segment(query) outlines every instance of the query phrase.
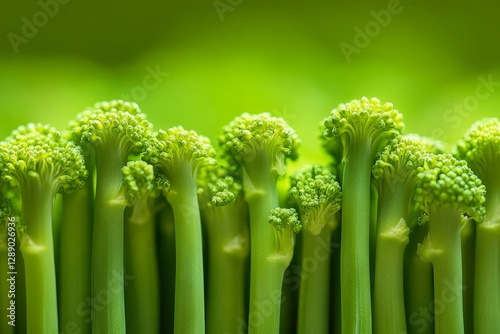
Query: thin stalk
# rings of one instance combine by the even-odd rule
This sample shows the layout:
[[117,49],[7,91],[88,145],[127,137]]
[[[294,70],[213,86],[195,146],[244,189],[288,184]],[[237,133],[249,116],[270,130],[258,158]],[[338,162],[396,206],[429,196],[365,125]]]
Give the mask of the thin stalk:
[[341,259],[341,294],[342,316],[342,332],[347,334],[356,333],[372,334],[370,276],[370,189],[371,169],[372,163],[370,143],[365,143],[351,148],[349,158],[345,162],[342,180],[342,189],[343,193],[342,202]]
[[476,257],[474,303],[474,333],[480,334],[487,333],[495,333],[500,332],[500,264],[500,224],[488,224],[486,221],[476,225]]
[[21,251],[24,259],[26,280],[27,326],[28,333],[58,333],[57,293],[52,228],[52,210],[54,195],[50,186],[46,184],[30,187],[21,194],[23,205],[23,218],[26,224],[26,230],[20,235],[21,243]]
[[156,251],[156,231],[153,217],[148,207],[148,198],[145,198],[131,208],[132,214],[128,217],[125,229],[126,256],[125,261],[127,274],[135,278],[125,286],[126,300],[126,310],[127,330],[131,333],[159,333],[159,309],[159,278]]
[[298,326],[297,333],[302,334],[312,333],[321,334],[329,333],[330,303],[330,278],[331,230],[325,227],[319,235],[314,235],[307,231],[303,231],[303,240],[301,282],[299,296]]
[[60,278],[60,315],[59,322],[62,329],[71,326],[71,328],[77,328],[82,334],[90,333],[91,328],[89,320],[86,313],[79,311],[80,305],[86,301],[91,295],[91,265],[92,243],[93,207],[93,187],[92,176],[90,176],[85,187],[70,194],[63,194],[63,220],[61,225]]

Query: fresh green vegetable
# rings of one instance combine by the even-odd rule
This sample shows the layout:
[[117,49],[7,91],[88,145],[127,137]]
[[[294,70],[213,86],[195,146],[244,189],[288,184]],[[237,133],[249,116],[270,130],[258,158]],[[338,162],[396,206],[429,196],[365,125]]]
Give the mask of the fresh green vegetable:
[[81,311],[81,306],[91,295],[91,271],[92,235],[94,214],[94,189],[95,159],[91,144],[79,142],[79,138],[72,138],[68,136],[69,141],[75,139],[75,143],[81,147],[85,162],[85,166],[88,172],[88,176],[84,187],[69,194],[63,194],[62,203],[62,223],[60,229],[60,273],[58,277],[59,293],[59,326],[63,330],[68,326],[78,328],[81,334],[91,333],[91,324],[86,313]]
[[229,125],[224,127],[224,134],[218,138],[223,154],[230,164],[241,164],[242,170],[243,188],[250,215],[250,295],[248,325],[249,333],[263,333],[270,334],[279,332],[279,318],[281,302],[281,284],[279,291],[275,290],[277,281],[280,277],[269,276],[273,274],[280,276],[283,261],[273,256],[278,246],[273,227],[267,223],[270,211],[279,206],[277,186],[277,178],[284,175],[286,171],[285,162],[287,158],[296,159],[299,140],[293,129],[289,127],[283,119],[274,117],[266,113],[255,115],[245,114],[233,120]]
[[386,143],[398,135],[403,128],[402,115],[389,103],[381,104],[379,100],[374,98],[370,99],[364,97],[359,100],[354,100],[348,103],[340,105],[332,111],[331,116],[325,119],[322,137],[326,148],[341,165],[340,179],[343,193],[342,197],[341,260],[341,285],[342,329],[343,333],[372,333],[370,262],[370,190],[371,168],[375,160],[376,155]]
[[248,212],[242,191],[242,185],[236,173],[230,173],[229,166],[223,163],[203,167],[198,180],[199,182],[198,195],[202,220],[206,229],[208,258],[207,299],[207,333],[237,333],[239,324],[246,318],[246,288],[247,266],[249,250]]
[[4,182],[8,182],[20,195],[22,202],[22,220],[17,221],[17,230],[26,269],[27,309],[28,333],[58,333],[57,295],[52,228],[52,221],[53,203],[58,192],[71,192],[82,187],[87,176],[83,157],[80,151],[73,143],[69,142],[55,129],[47,125],[37,124],[30,124],[17,128],[4,142],[0,143],[0,168]]
[[92,254],[92,283],[93,311],[91,315],[92,325],[92,332],[106,333],[110,332],[125,333],[124,278],[123,265],[124,210],[127,204],[121,193],[121,188],[123,179],[121,170],[131,155],[136,155],[141,153],[144,141],[148,138],[151,126],[136,104],[118,100],[107,102],[101,102],[79,114],[76,121],[70,124],[73,138],[78,138],[81,143],[87,142],[91,144],[95,154],[96,168],[96,181]]
[[149,333],[159,333],[159,317],[159,278],[156,251],[156,238],[154,217],[159,208],[156,200],[160,193],[159,189],[164,190],[169,189],[169,181],[162,177],[155,178],[153,166],[143,161],[130,161],[122,169],[123,178],[122,193],[126,195],[126,200],[130,209],[125,219],[125,270],[127,276],[133,277],[133,279],[125,283],[126,311],[126,321],[127,331],[131,333],[138,333],[142,331]]
[[[298,326],[297,333],[302,334],[310,333],[325,334],[329,332],[330,279],[331,233],[340,225],[340,207],[342,194],[340,187],[334,175],[327,169],[319,165],[313,165],[297,172],[290,177],[291,188],[289,194],[290,200],[298,209],[303,228],[302,241],[302,265],[299,301]],[[312,266],[316,269],[310,273],[304,269]]]
[[474,292],[474,333],[500,333],[500,299],[493,296],[500,296],[500,197],[500,175],[499,171],[500,161],[500,122],[495,118],[488,118],[477,122],[468,130],[463,139],[456,144],[456,155],[460,158],[466,160],[469,166],[482,181],[486,188],[485,216],[484,221],[476,225],[476,242]]
[[458,160],[448,154],[431,154],[426,157],[424,166],[418,168],[419,172],[417,178],[415,200],[419,209],[423,211],[425,219],[428,219],[429,229],[427,235],[418,249],[418,254],[425,260],[429,261],[433,264],[434,282],[434,288],[435,330],[437,334],[444,333],[464,333],[462,269],[461,240],[461,228],[465,219],[473,219],[481,223],[484,217],[485,187],[463,160]]
[[205,308],[203,266],[203,250],[201,223],[197,194],[197,176],[198,168],[206,164],[214,164],[215,151],[211,145],[209,139],[194,132],[185,130],[181,127],[175,127],[165,131],[161,130],[149,139],[146,144],[147,148],[143,155],[143,159],[151,164],[168,178],[170,182],[170,189],[166,195],[167,200],[173,208],[175,224],[176,261],[175,300],[175,310],[174,329],[175,333],[205,333]]
[[409,224],[416,221],[410,219],[414,206],[413,199],[417,177],[417,168],[423,166],[425,155],[433,149],[432,142],[414,135],[409,136],[399,136],[393,139],[380,153],[372,169],[373,178],[378,194],[378,211],[376,241],[376,250],[373,315],[374,333],[386,333],[392,331],[399,333],[406,332],[406,322],[404,302],[403,269],[404,252],[409,240],[410,229],[415,227]]

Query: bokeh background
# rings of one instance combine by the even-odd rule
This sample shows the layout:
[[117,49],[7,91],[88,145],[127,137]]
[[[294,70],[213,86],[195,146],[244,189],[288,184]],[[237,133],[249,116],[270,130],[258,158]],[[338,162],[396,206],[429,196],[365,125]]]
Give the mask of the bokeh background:
[[318,139],[318,124],[339,103],[364,96],[375,96],[384,101],[390,101],[405,115],[406,131],[439,138],[451,144],[476,120],[483,116],[500,116],[500,7],[496,1],[437,1],[422,0],[332,1],[196,0],[172,1],[24,0],[0,2],[0,137],[4,139],[16,126],[30,122],[44,122],[63,129],[78,112],[98,101],[123,98],[137,101],[157,129],[180,125],[206,135],[215,141],[223,126],[242,112],[258,113],[266,111],[286,119],[296,130],[303,141],[302,160],[320,160],[324,158]]

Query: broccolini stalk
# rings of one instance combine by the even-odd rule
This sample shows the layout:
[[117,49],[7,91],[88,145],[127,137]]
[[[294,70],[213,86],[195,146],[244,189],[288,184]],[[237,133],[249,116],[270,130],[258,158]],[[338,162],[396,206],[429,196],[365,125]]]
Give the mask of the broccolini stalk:
[[218,138],[224,155],[231,162],[239,163],[242,167],[243,188],[250,215],[250,300],[248,324],[250,334],[257,333],[273,334],[279,331],[281,296],[277,294],[275,281],[280,279],[280,273],[283,262],[272,255],[278,247],[273,228],[267,223],[270,211],[278,206],[277,178],[286,174],[285,162],[286,158],[296,159],[299,141],[294,131],[286,123],[283,119],[273,117],[269,114],[265,113],[257,115],[244,114],[232,121],[228,126],[224,127],[224,134]]
[[126,274],[134,278],[125,284],[126,310],[126,319],[127,331],[131,333],[139,333],[143,331],[147,333],[159,333],[159,312],[160,308],[159,301],[159,278],[156,251],[156,238],[154,218],[155,214],[159,210],[155,200],[160,194],[159,190],[166,190],[170,187],[168,180],[161,176],[155,179],[153,166],[143,161],[129,161],[126,166],[122,168],[123,179],[122,192],[126,198],[126,202],[131,208],[126,218],[125,231],[125,264]]
[[197,172],[199,167],[208,164],[214,163],[215,151],[211,145],[209,139],[194,132],[185,130],[181,127],[175,127],[165,131],[161,130],[148,141],[146,150],[143,155],[143,159],[151,164],[168,178],[171,184],[170,189],[166,195],[167,200],[173,208],[175,224],[176,263],[174,332],[179,333],[205,333],[204,289],[202,239],[201,221],[197,196]]
[[427,157],[423,167],[418,168],[418,172],[415,199],[418,206],[428,217],[429,231],[423,242],[418,248],[418,254],[425,260],[429,261],[433,264],[434,280],[434,297],[440,301],[440,306],[444,303],[444,307],[437,311],[438,305],[435,301],[435,330],[437,334],[446,333],[464,333],[461,239],[461,227],[464,219],[473,219],[477,221],[482,221],[484,214],[485,188],[480,179],[474,174],[465,161],[455,159],[452,155],[442,154],[436,155],[432,154]]
[[4,142],[0,143],[0,168],[3,180],[9,183],[20,195],[22,203],[22,222],[17,220],[17,229],[26,270],[27,315],[28,333],[58,333],[57,297],[52,230],[52,220],[53,202],[58,191],[70,192],[82,187],[87,176],[82,155],[79,149],[72,143],[65,140],[57,130],[49,126],[40,124],[30,124],[18,128]]
[[379,199],[378,204],[374,293],[374,333],[385,333],[393,331],[397,333],[406,332],[406,324],[404,302],[403,269],[404,259],[404,251],[409,241],[410,228],[414,228],[409,217],[414,206],[413,198],[417,177],[417,168],[423,165],[425,157],[428,151],[432,150],[432,142],[414,135],[409,136],[399,136],[395,138],[383,149],[373,167],[372,172]]
[[[324,334],[329,333],[329,322],[330,314],[329,310],[330,286],[330,253],[331,233],[338,227],[340,218],[339,212],[342,194],[338,183],[334,175],[319,165],[313,165],[290,176],[291,188],[289,192],[290,200],[298,209],[303,226],[302,266],[299,302],[298,326],[297,333],[302,334],[311,333]],[[310,265],[309,261],[314,261],[316,269],[312,272],[303,271]]]
[[456,153],[459,158],[466,160],[470,167],[482,181],[486,188],[485,217],[483,222],[476,225],[476,245],[474,291],[474,332],[479,334],[500,332],[500,292],[500,205],[500,177],[498,170],[500,163],[500,122],[495,118],[487,118],[477,122],[468,130],[463,139],[456,145]]
[[207,333],[236,333],[241,323],[246,318],[246,289],[247,265],[249,249],[248,210],[241,189],[241,184],[237,178],[229,175],[228,167],[221,163],[214,166],[207,166],[200,171],[198,194],[202,219],[207,233],[208,253],[207,316]]
[[84,187],[69,194],[63,194],[62,205],[62,217],[60,243],[60,250],[59,301],[59,326],[64,329],[69,324],[80,330],[82,334],[91,333],[91,325],[85,312],[79,312],[80,305],[91,296],[91,257],[94,197],[94,183],[95,161],[94,154],[91,147],[88,143],[81,143],[86,167],[89,174]]
[[389,103],[381,104],[379,100],[374,98],[370,99],[364,97],[359,100],[354,100],[348,103],[340,105],[332,111],[332,115],[324,120],[323,138],[324,144],[328,151],[334,154],[334,158],[341,161],[341,171],[340,176],[343,191],[342,200],[341,257],[341,285],[342,329],[344,333],[372,333],[372,326],[370,280],[370,192],[371,168],[375,160],[376,155],[388,141],[398,135],[403,128],[402,115]]
[[114,332],[119,333],[125,333],[124,279],[123,265],[124,211],[127,204],[121,197],[122,174],[121,170],[131,155],[140,153],[151,128],[144,115],[136,104],[117,100],[115,101],[97,103],[94,107],[84,111],[78,115],[77,121],[71,124],[74,138],[78,138],[81,143],[87,142],[91,144],[95,153],[96,169],[96,182],[92,254],[92,284],[93,310],[100,310],[91,314],[93,332],[104,333]]

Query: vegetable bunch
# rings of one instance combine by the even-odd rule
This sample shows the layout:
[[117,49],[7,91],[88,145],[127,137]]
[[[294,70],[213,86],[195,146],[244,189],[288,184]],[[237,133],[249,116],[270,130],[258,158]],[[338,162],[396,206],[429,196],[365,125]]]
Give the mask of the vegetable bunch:
[[0,333],[236,333],[489,333],[500,333],[500,122],[495,118],[479,120],[449,152],[439,140],[404,133],[403,115],[390,104],[364,97],[338,106],[321,122],[320,142],[332,161],[326,166],[309,160],[289,176],[285,163],[298,158],[300,141],[295,131],[281,118],[267,114],[243,114],[222,128],[217,150],[208,138],[180,126],[155,130],[137,104],[118,100],[98,103],[79,114],[62,132],[45,124],[29,124],[16,129],[0,145],[0,258],[2,265],[0,288],[2,308],[9,289],[4,265],[13,254],[8,242],[15,234],[22,256],[19,260],[19,294],[26,293],[26,298],[16,298],[18,317],[27,319],[15,327],[2,320]]

